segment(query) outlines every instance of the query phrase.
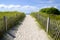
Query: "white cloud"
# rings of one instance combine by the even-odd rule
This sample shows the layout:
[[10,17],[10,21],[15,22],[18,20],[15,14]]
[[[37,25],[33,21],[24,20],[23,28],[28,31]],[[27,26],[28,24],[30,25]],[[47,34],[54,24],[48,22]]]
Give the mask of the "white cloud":
[[39,8],[34,6],[24,5],[26,6],[22,6],[21,9],[30,10],[28,9],[32,10],[40,9]]
[[47,5],[42,5],[39,7],[28,5],[22,5],[24,6],[20,5],[10,5],[0,4],[0,11],[21,11],[26,13],[39,11],[41,8],[52,7],[58,8],[57,7],[59,6],[57,5],[49,5],[51,6]]
[[19,5],[10,5],[0,4],[0,8],[19,8],[21,6]]
[[8,8],[20,8],[22,6],[18,5],[9,5]]
[[24,11],[27,12],[34,12],[39,10],[39,8],[35,6],[34,6],[27,5],[23,6],[19,9],[22,11],[22,9],[24,13]]
[[3,4],[0,4],[0,8],[7,8],[7,6]]
[[[22,5],[5,5],[5,4],[0,4],[0,9],[3,8],[3,10],[7,10],[7,11],[14,11],[14,10],[17,10],[17,11],[22,11],[22,12],[33,12],[33,11],[36,11],[40,8],[34,6],[36,6],[24,5],[23,7]],[[1,11],[1,10],[0,11]]]
[[57,8],[57,6],[45,6],[41,8],[46,8],[53,7]]

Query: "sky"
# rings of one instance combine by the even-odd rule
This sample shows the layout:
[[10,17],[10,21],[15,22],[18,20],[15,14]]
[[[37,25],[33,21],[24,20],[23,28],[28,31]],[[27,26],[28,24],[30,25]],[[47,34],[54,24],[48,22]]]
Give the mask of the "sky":
[[0,11],[18,11],[27,13],[39,11],[41,8],[51,7],[55,7],[59,9],[60,9],[60,0],[0,0]]

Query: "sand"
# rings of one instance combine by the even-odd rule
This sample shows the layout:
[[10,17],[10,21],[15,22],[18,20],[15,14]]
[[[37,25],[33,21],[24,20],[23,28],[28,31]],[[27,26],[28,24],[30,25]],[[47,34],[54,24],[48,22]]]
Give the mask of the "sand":
[[51,40],[48,35],[43,29],[38,27],[39,26],[37,22],[36,22],[34,18],[29,15],[26,15],[26,17],[22,23],[22,25],[20,25],[16,34],[15,33],[16,38],[13,39],[15,40]]

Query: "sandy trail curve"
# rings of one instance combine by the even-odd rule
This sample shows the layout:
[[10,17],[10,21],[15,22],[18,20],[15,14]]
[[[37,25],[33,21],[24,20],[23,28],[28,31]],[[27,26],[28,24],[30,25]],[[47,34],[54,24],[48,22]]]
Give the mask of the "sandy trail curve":
[[23,22],[22,25],[20,25],[17,32],[15,36],[17,37],[15,38],[13,39],[15,40],[50,40],[50,38],[49,38],[47,33],[42,29],[39,29],[38,25],[34,18],[33,19],[30,15],[26,15],[26,17]]

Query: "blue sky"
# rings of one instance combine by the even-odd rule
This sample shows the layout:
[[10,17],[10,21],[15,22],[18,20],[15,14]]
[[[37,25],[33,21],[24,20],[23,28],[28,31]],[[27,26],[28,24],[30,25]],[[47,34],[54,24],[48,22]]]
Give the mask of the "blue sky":
[[55,7],[59,9],[60,9],[60,0],[0,0],[0,11],[21,11],[26,13],[35,12],[41,9],[41,8],[50,7]]

